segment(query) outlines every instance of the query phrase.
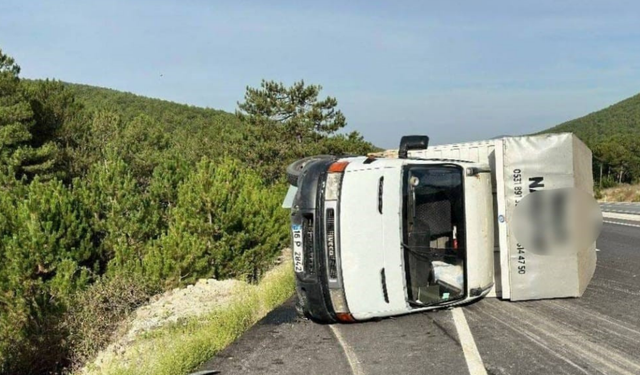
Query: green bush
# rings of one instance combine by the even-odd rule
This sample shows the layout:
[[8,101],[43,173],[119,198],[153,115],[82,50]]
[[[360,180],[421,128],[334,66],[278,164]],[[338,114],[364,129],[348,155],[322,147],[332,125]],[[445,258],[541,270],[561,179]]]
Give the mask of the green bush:
[[267,264],[286,242],[287,233],[286,229],[287,217],[286,211],[279,208],[284,191],[279,187],[266,187],[255,173],[236,161],[230,160],[214,161],[203,159],[185,181],[179,186],[176,204],[170,211],[169,227],[166,233],[151,245],[143,261],[145,272],[152,280],[172,286],[182,282],[191,282],[202,276],[211,276],[218,278],[246,276],[254,281]]
[[74,181],[74,192],[85,208],[91,215],[90,224],[93,230],[94,253],[100,260],[98,273],[110,272],[131,271],[140,270],[146,244],[149,240],[159,236],[158,207],[154,207],[131,173],[130,168],[123,160],[109,153],[104,161],[94,164],[85,177]]
[[612,188],[619,184],[614,180],[614,178],[610,176],[604,176],[600,182],[599,187],[603,189]]
[[74,292],[88,283],[91,269],[95,260],[91,239],[92,231],[87,214],[78,199],[57,180],[42,182],[37,179],[28,185],[16,187],[0,195],[0,284],[2,288],[0,296],[0,363],[4,363],[2,370],[10,373],[27,365],[36,369],[47,369],[61,361],[60,354],[52,344],[58,340],[60,334],[55,326],[55,322]]

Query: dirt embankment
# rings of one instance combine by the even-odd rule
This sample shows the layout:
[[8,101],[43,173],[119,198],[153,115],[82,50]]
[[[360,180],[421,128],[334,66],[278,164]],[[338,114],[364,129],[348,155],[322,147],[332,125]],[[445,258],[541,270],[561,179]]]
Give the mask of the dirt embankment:
[[[136,356],[135,352],[140,351],[140,346],[145,346],[149,338],[153,338],[162,328],[203,319],[215,311],[223,310],[236,301],[242,294],[255,287],[243,281],[232,279],[223,280],[209,279],[200,279],[196,284],[174,289],[152,297],[148,303],[138,308],[122,325],[107,348],[98,353],[94,360],[78,371],[79,374],[95,374],[110,373],[114,363],[131,362],[131,358]],[[292,258],[290,250],[286,249],[276,261],[271,273],[290,266],[285,260]]]

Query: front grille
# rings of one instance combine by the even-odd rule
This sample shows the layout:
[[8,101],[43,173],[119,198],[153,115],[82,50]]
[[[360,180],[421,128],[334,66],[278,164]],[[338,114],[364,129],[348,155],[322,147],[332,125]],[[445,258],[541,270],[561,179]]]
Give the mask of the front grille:
[[314,227],[313,222],[314,222],[312,217],[303,217],[303,247],[305,266],[306,273],[311,274],[315,273],[314,248]]
[[336,280],[337,278],[337,258],[336,249],[335,226],[335,212],[333,208],[326,209],[326,234],[327,254],[328,264],[329,278]]

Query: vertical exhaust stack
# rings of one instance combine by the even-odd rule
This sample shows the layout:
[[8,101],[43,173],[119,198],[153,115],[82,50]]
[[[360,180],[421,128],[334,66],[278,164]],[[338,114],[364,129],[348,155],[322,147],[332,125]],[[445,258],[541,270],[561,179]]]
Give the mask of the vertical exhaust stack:
[[409,136],[404,136],[401,138],[398,156],[398,158],[402,159],[406,159],[408,156],[408,151],[413,150],[426,150],[428,147],[429,137],[425,135],[413,135]]

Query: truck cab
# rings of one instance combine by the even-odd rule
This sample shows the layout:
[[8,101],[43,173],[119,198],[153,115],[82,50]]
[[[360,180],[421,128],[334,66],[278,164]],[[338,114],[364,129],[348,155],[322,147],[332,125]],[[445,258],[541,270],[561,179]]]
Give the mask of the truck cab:
[[494,221],[491,176],[489,165],[460,160],[408,158],[401,142],[401,158],[367,157],[323,158],[306,163],[297,180],[297,191],[291,205],[292,245],[299,303],[305,315],[319,322],[353,322],[446,307],[470,302],[487,294],[493,285]]

